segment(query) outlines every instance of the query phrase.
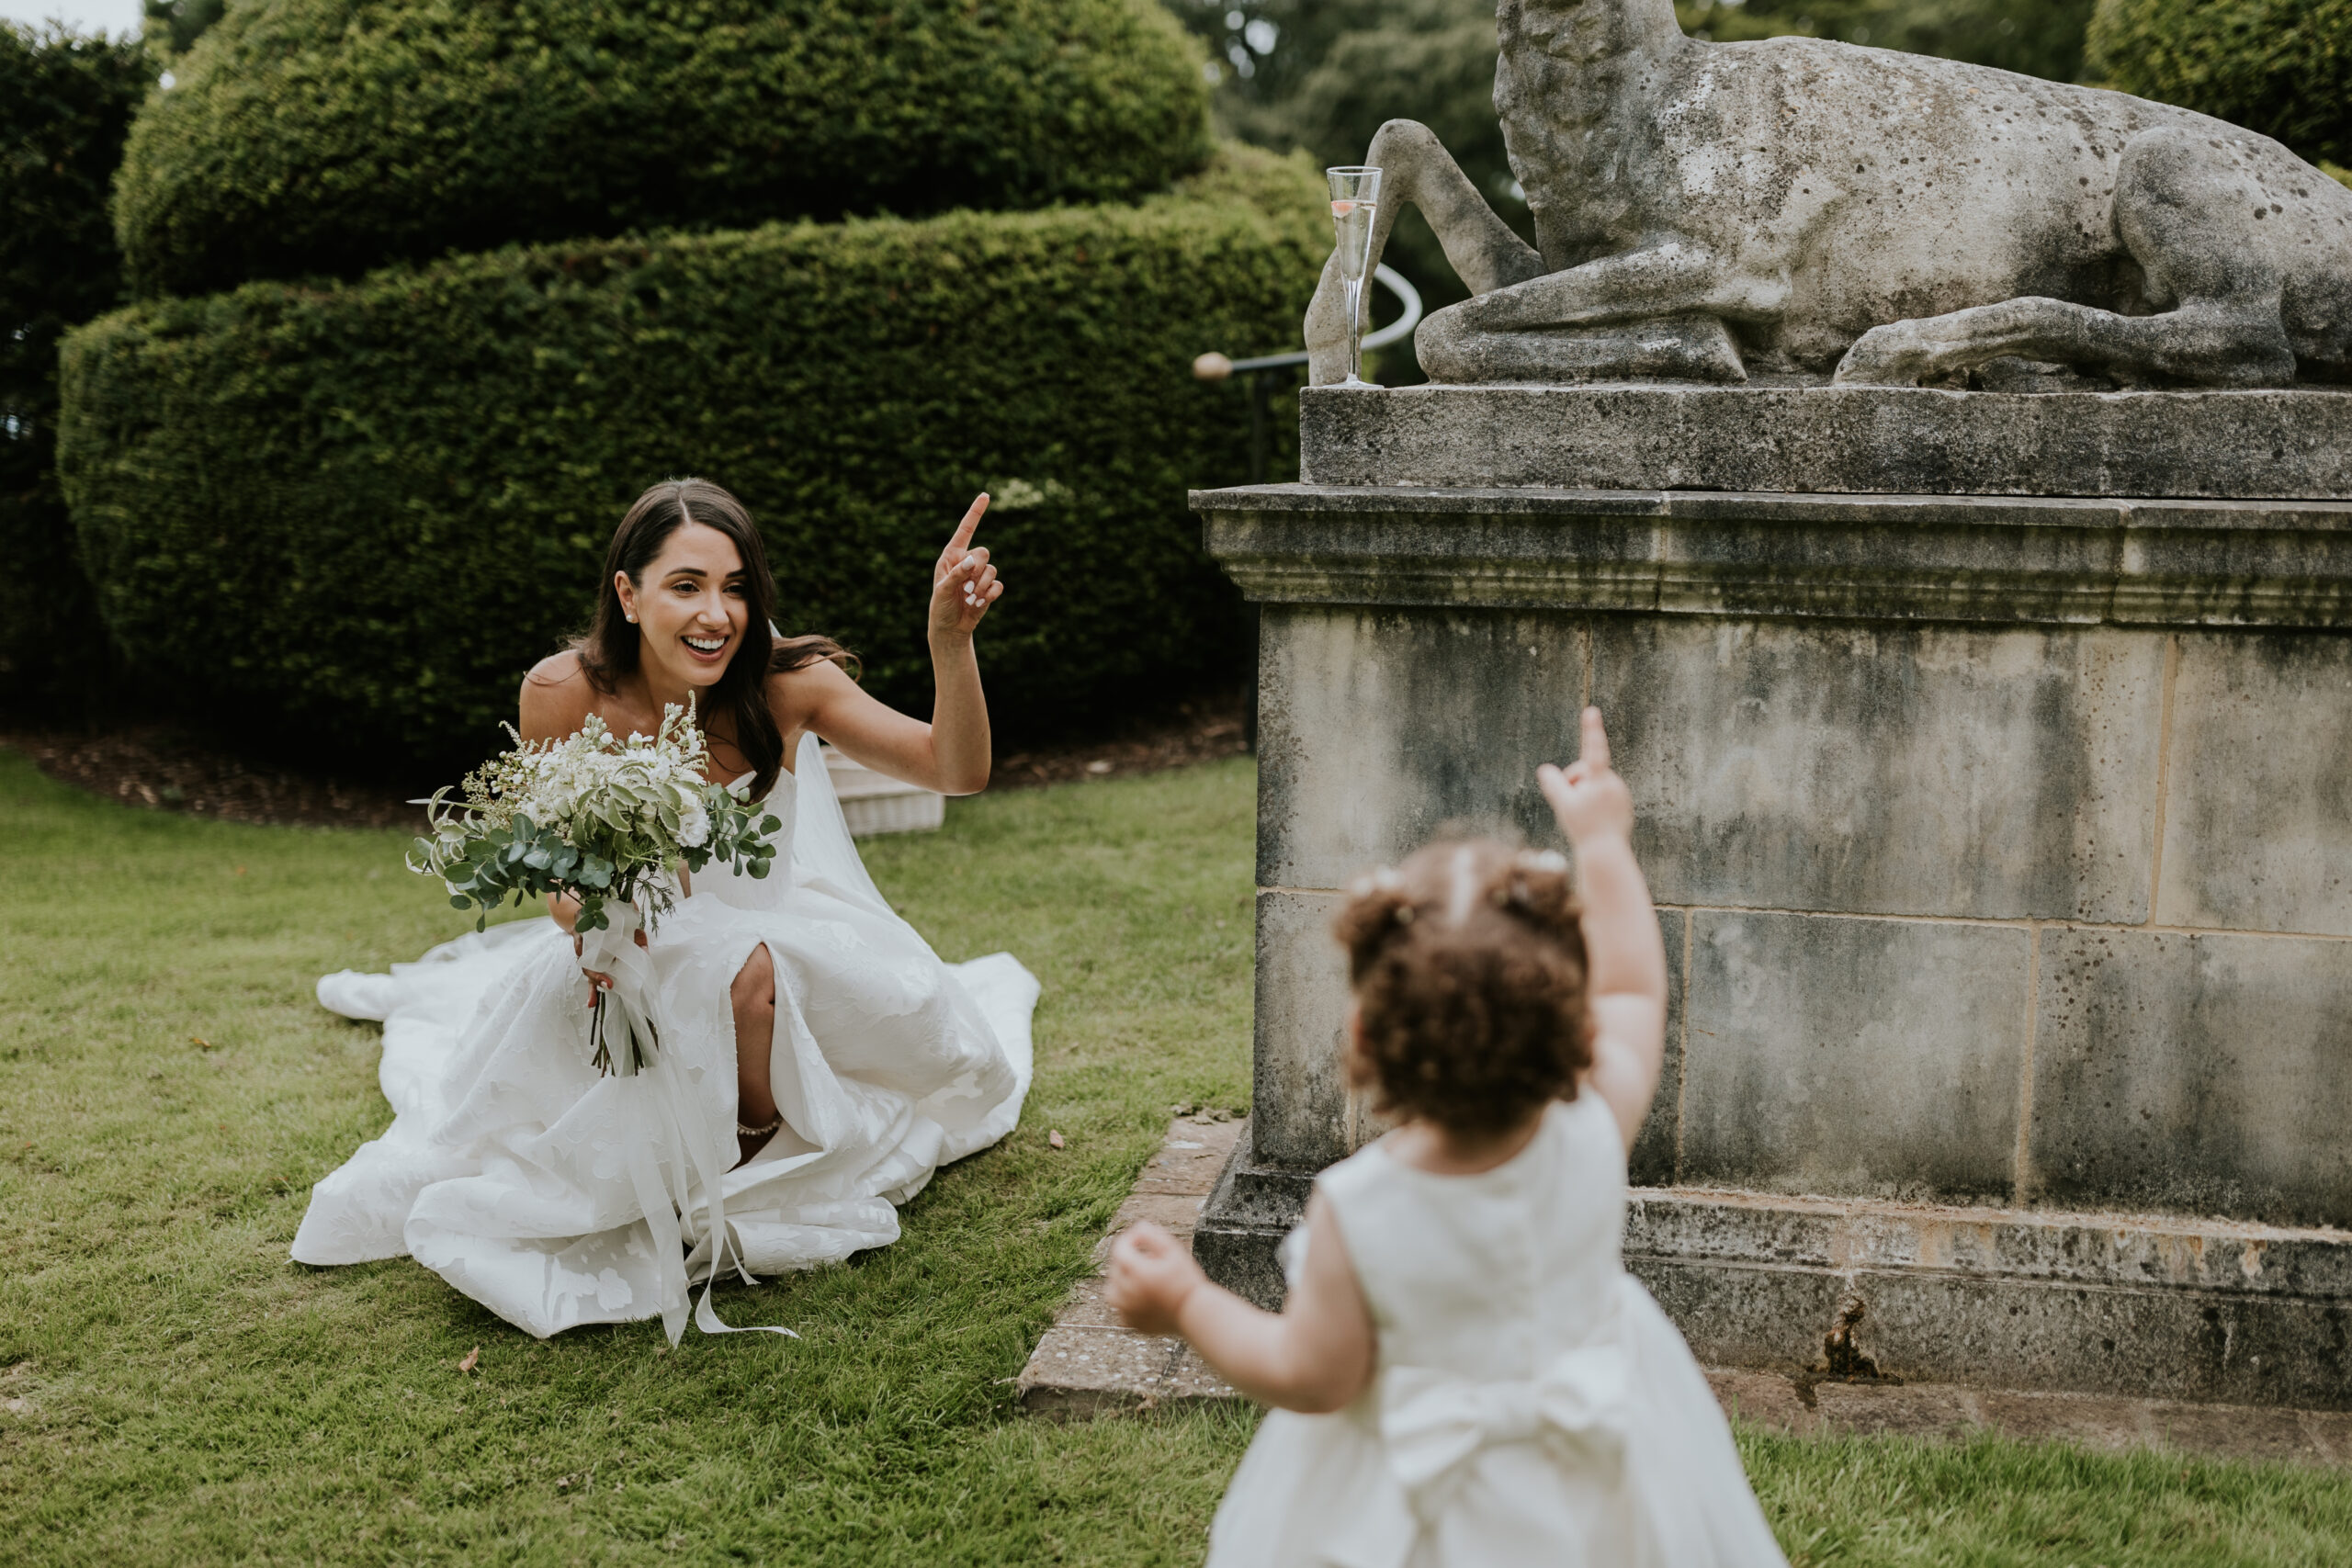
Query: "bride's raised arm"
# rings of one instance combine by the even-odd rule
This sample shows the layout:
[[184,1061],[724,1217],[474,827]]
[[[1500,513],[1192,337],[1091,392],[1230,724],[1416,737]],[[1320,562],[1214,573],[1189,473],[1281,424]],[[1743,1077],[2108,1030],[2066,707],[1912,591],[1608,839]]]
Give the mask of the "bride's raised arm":
[[770,680],[780,726],[787,736],[804,727],[868,768],[946,795],[973,795],[987,786],[991,764],[991,733],[973,644],[974,631],[1003,590],[986,548],[972,548],[969,542],[989,500],[983,492],[967,510],[935,566],[926,626],[935,677],[934,708],[929,724],[894,710],[866,694],[838,666],[823,660]]

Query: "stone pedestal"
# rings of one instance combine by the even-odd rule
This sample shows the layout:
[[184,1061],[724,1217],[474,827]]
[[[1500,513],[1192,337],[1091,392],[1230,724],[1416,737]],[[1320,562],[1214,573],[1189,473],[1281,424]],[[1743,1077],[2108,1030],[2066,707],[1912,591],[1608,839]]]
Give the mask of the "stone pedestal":
[[[1345,977],[1328,928],[1341,886],[1453,822],[1494,823],[1555,843],[1532,770],[1574,755],[1577,709],[1599,703],[1642,813],[1637,845],[1658,903],[1673,982],[1666,1077],[1635,1149],[1627,1257],[1708,1361],[1798,1371],[1815,1361],[1843,1295],[1863,1298],[1862,1347],[1893,1375],[2187,1398],[2352,1408],[2352,398],[2334,393],[2055,395],[1645,388],[1307,392],[1306,484],[1196,493],[1209,548],[1262,609],[1254,1119],[1194,1241],[1214,1273],[1265,1302],[1281,1293],[1271,1246],[1297,1218],[1310,1175],[1377,1131],[1338,1073]],[[1948,450],[2034,438],[1997,465],[2004,495],[1890,493],[1971,479],[1900,445],[1906,400]],[[1807,451],[1836,481],[1813,492],[1574,487],[1546,479],[1801,480]],[[1781,457],[1687,435],[1711,420],[1778,443]],[[2066,494],[2065,454],[2096,451],[2076,488],[2138,490],[2132,498]],[[1470,483],[1489,458],[1512,483]]]

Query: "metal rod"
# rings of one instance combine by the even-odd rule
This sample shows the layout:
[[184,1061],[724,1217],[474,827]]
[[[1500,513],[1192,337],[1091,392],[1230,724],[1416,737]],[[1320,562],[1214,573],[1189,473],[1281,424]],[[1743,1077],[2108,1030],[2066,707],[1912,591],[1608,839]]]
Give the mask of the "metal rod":
[[1272,378],[1262,375],[1251,375],[1250,379],[1250,482],[1256,485],[1268,483],[1269,457],[1269,436],[1272,419]]

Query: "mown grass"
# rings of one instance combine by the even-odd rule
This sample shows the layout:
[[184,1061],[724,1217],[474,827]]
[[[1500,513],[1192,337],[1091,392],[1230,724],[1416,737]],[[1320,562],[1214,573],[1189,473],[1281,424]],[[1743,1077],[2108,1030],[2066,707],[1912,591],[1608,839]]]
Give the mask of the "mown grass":
[[[1043,976],[1038,1081],[1021,1128],[1004,1145],[946,1171],[908,1212],[901,1243],[848,1265],[721,1295],[731,1321],[790,1323],[804,1338],[689,1337],[673,1353],[652,1324],[530,1341],[406,1261],[314,1272],[285,1258],[311,1183],[382,1126],[374,1030],[327,1016],[309,998],[315,974],[404,959],[462,926],[435,888],[400,871],[396,835],[243,828],[130,811],[65,791],[0,754],[0,823],[8,897],[0,899],[0,1559],[14,1562],[1191,1563],[1253,1421],[1236,1411],[1057,1427],[1017,1416],[1009,1384],[1179,1100],[1239,1107],[1247,1092],[1251,777],[1247,762],[957,803],[943,834],[873,841],[867,854],[883,887],[950,958],[1010,947]],[[2317,1472],[1984,1443],[1806,1442],[1745,1435],[1759,1493],[1799,1563],[2337,1563],[2352,1538],[2352,1484]]]

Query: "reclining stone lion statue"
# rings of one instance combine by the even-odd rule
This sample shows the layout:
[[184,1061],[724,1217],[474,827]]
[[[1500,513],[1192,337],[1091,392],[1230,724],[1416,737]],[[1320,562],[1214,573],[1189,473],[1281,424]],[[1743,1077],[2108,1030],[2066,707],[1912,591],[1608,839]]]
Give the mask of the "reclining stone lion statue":
[[[2352,192],[2269,139],[2178,107],[1950,61],[1802,38],[1714,45],[1683,36],[1668,0],[1499,0],[1496,109],[1538,234],[1532,249],[1500,220],[1428,129],[1401,119],[1382,127],[1365,160],[1385,169],[1373,259],[1403,203],[1421,209],[1474,298],[1429,316],[1415,341],[1432,381],[1535,383],[1658,378],[1740,383],[1755,373],[1882,386],[2270,388],[2352,378]],[[1310,307],[1306,330],[1317,385],[1345,377],[1345,310],[1335,262]]]

